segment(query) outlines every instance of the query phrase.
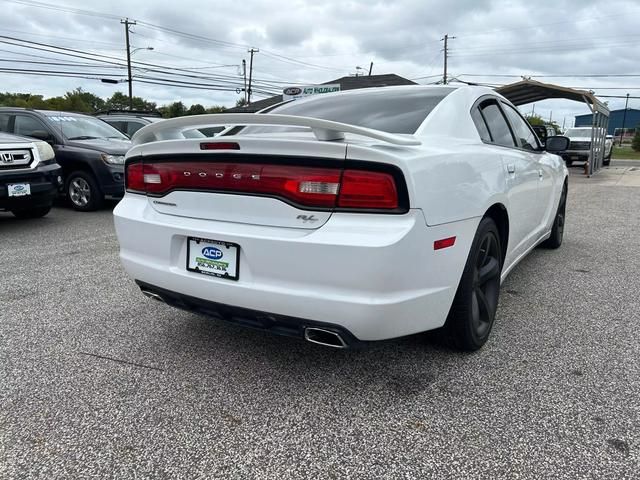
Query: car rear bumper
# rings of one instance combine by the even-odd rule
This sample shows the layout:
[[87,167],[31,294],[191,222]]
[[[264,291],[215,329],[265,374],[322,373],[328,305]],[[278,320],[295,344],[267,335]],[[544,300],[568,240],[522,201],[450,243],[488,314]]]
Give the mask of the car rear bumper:
[[[223,305],[295,319],[326,323],[342,328],[359,341],[371,341],[397,337],[437,328],[443,325],[453,299],[479,219],[472,219],[435,227],[427,227],[421,210],[412,210],[404,215],[394,215],[334,213],[324,226],[315,230],[271,227],[179,217],[160,213],[153,209],[144,196],[127,194],[114,211],[115,226],[120,244],[120,258],[129,275],[137,281],[174,294]],[[235,281],[194,273],[186,269],[187,240],[189,236],[240,244],[239,280]],[[454,247],[433,251],[434,240],[457,236]]]
[[[56,164],[38,166],[35,170],[23,171],[0,171],[0,209],[5,210],[19,210],[51,206],[62,185],[60,181],[62,173],[60,167]],[[30,195],[15,197],[9,197],[7,185],[21,183],[30,184]]]
[[173,307],[213,317],[238,325],[254,329],[267,331],[274,334],[304,339],[306,328],[318,328],[334,332],[344,341],[344,347],[352,348],[359,346],[363,343],[342,326],[330,323],[290,317],[275,313],[252,310],[240,307],[222,304],[163,289],[140,281],[136,281],[141,290],[147,295],[157,299]]

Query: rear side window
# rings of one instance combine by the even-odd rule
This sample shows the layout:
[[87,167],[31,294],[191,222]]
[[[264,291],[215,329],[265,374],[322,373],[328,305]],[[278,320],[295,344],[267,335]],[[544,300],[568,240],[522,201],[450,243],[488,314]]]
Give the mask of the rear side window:
[[514,130],[514,132],[519,141],[521,148],[528,150],[539,150],[539,146],[537,138],[527,123],[512,106],[503,103],[504,110]]
[[0,114],[0,131],[10,133],[9,130],[9,126],[10,114]]
[[136,132],[144,126],[145,126],[143,123],[130,121],[131,122],[126,122],[127,127],[125,133],[131,137]]
[[[303,100],[295,100],[276,107],[269,113],[310,117],[344,123],[398,134],[413,134],[432,111],[444,98],[456,88],[441,87],[430,89],[409,87],[405,89],[364,89],[356,95],[321,95]],[[242,130],[243,135],[279,131],[295,131],[297,128],[279,127],[248,127]]]
[[104,120],[110,125],[117,129],[118,130],[123,133],[126,133],[126,123],[121,121],[108,120],[104,119],[102,120]]
[[483,142],[489,143],[493,142],[491,136],[485,121],[479,109],[478,108],[474,108],[471,113],[472,118],[474,122],[480,136]]
[[485,120],[492,139],[492,143],[503,146],[511,147],[515,147],[516,145],[507,122],[504,116],[498,106],[495,102],[488,102],[481,105],[480,109]]
[[22,115],[16,115],[15,119],[14,130],[15,134],[29,137],[34,136],[31,134],[35,131],[43,131],[47,132],[47,129],[41,121],[30,116]]

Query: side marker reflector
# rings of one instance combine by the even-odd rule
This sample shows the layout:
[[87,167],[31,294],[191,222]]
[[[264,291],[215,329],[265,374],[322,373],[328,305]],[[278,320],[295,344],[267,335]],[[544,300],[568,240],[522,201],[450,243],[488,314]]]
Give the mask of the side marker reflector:
[[451,247],[455,244],[456,237],[454,236],[434,241],[434,250],[438,250]]

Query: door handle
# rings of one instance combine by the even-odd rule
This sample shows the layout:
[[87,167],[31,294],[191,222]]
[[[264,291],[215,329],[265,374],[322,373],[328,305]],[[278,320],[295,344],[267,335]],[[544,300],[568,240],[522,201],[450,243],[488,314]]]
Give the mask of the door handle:
[[515,164],[507,164],[507,169],[508,173],[515,173]]
[[539,179],[542,180],[543,178],[543,172],[542,170],[538,170]]

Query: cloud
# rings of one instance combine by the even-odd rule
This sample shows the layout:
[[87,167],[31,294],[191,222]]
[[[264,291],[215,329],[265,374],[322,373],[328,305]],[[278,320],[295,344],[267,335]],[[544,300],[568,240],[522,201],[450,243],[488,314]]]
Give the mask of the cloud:
[[[4,2],[1,34],[120,58],[124,58],[124,28],[119,21],[120,16],[148,22],[132,28],[131,43],[137,47],[153,46],[155,51],[138,51],[133,60],[160,65],[170,73],[174,68],[193,69],[202,79],[154,74],[166,78],[221,85],[233,90],[244,83],[237,70],[243,59],[248,60],[248,45],[262,49],[254,58],[254,76],[264,90],[278,91],[286,83],[321,83],[355,72],[355,67],[374,63],[374,73],[395,73],[409,78],[424,77],[423,82],[435,81],[442,71],[442,36],[447,33],[456,38],[450,41],[449,73],[466,80],[494,84],[508,83],[519,78],[495,75],[559,75],[540,79],[568,86],[594,88],[599,95],[625,95],[627,86],[632,95],[640,96],[640,77],[621,78],[605,77],[581,78],[578,74],[640,73],[637,61],[637,43],[640,37],[635,19],[640,18],[640,5],[637,1],[556,0],[552,2],[485,0],[459,0],[451,3],[438,0],[325,0],[318,2],[291,0],[287,3],[264,0],[202,2],[198,0],[140,2],[83,0],[62,0],[55,5],[105,13],[116,18],[80,15]],[[90,79],[69,79],[0,73],[4,91],[30,91],[50,96],[59,95],[76,86],[107,97],[115,88]],[[198,90],[161,85],[146,85],[139,82],[134,83],[134,93],[160,103],[180,100],[189,103],[232,105],[239,96],[235,91]],[[42,60],[26,55],[37,55],[65,62],[82,60],[4,44],[0,48],[0,59]],[[582,113],[583,106],[567,103],[550,105],[547,110]],[[162,26],[187,33],[180,36],[147,24]],[[609,99],[613,108],[621,106],[623,99]],[[136,69],[137,74],[151,76],[152,72]],[[24,63],[13,63],[18,68],[27,68]],[[631,106],[640,106],[638,99]]]

